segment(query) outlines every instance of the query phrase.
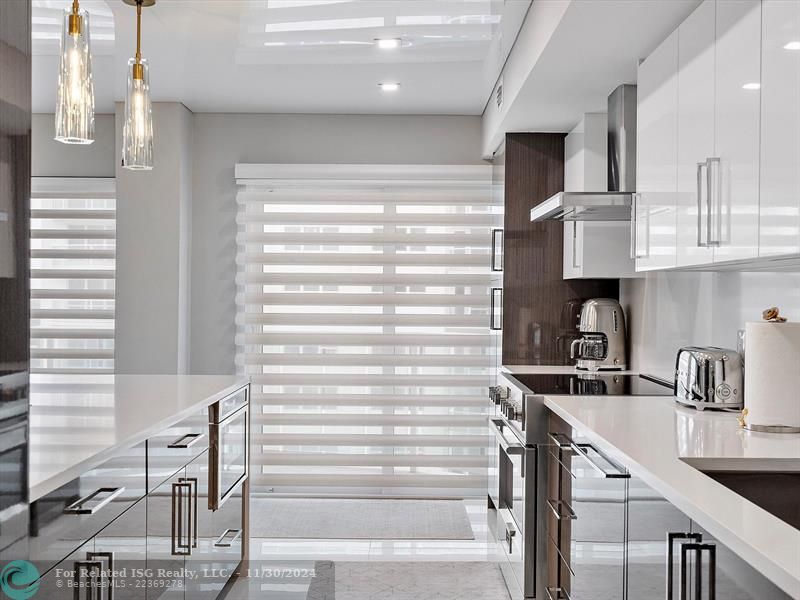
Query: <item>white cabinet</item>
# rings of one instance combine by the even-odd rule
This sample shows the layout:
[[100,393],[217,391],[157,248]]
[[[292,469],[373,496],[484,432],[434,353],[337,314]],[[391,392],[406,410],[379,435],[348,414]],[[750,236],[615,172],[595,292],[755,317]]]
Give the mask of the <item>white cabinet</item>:
[[710,233],[715,263],[756,258],[759,244],[759,140],[761,73],[761,2],[757,0],[716,0],[715,126],[714,157],[719,160],[718,165],[709,165],[709,175],[717,178],[712,184],[712,229]]
[[638,75],[637,138],[637,193],[634,197],[632,243],[636,259],[636,271],[643,271],[676,267],[676,217],[678,114],[678,32],[674,31],[639,67]]
[[[714,119],[715,97],[714,75],[715,65],[715,0],[705,0],[680,26],[678,32],[679,63],[678,70],[678,145],[677,246],[677,266],[682,267],[713,263],[713,249],[709,246],[710,200],[707,193],[709,170],[706,160],[714,156]],[[716,165],[710,168],[717,171]]]
[[760,233],[759,254],[763,257],[800,254],[800,3],[795,0],[764,0],[762,7],[761,142],[760,169]]
[[637,196],[634,209],[633,243],[637,271],[674,268],[699,268],[759,257],[759,162],[761,74],[761,3],[757,0],[705,0],[639,68]]
[[[563,279],[636,277],[635,264],[630,255],[630,232],[628,223],[611,222],[568,221],[564,222]],[[603,191],[608,190],[607,175],[607,152],[608,138],[607,115],[603,113],[587,113],[581,121],[565,138],[564,190],[568,192]]]

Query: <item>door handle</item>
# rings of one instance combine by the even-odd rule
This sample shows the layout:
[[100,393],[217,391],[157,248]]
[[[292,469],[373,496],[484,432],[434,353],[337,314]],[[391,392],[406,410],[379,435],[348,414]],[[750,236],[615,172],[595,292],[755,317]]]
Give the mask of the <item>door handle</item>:
[[701,600],[703,583],[702,566],[702,552],[709,552],[708,565],[709,569],[708,576],[708,600],[716,600],[716,545],[712,543],[700,543],[692,542],[682,544],[679,574],[680,583],[679,594],[679,600],[689,600],[687,559],[690,552],[695,553],[693,581],[694,585],[694,596],[696,600]]
[[702,542],[702,534],[696,533],[669,532],[667,536],[667,565],[666,600],[674,600],[674,548],[675,542],[681,540],[692,541],[696,543]]

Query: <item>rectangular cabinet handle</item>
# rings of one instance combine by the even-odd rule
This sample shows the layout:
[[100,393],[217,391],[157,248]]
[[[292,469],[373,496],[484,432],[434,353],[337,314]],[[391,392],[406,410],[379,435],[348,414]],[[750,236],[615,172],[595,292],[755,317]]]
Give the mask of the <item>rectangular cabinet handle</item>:
[[[703,175],[703,169],[708,169],[708,161],[697,163],[696,177],[697,179],[697,247],[704,248],[709,246],[708,239],[710,234],[707,229],[705,241],[703,239],[702,231],[703,227]],[[709,208],[708,193],[708,182],[706,178],[706,207]],[[710,224],[710,212],[707,219]]]
[[666,593],[666,600],[674,600],[674,547],[676,542],[681,541],[692,541],[698,543],[702,542],[702,534],[698,533],[678,532],[669,532],[667,536],[667,570]]
[[188,509],[188,541],[184,543],[184,534],[183,530],[184,518],[184,498],[191,500],[192,492],[192,487],[190,483],[181,481],[172,485],[172,555],[177,556],[187,556],[191,554],[192,545],[191,542],[192,518],[191,513],[192,511],[191,502]]
[[172,449],[185,449],[193,446],[205,437],[205,433],[189,433],[180,437],[166,447]]
[[[215,547],[226,548],[230,547],[241,537],[242,533],[242,529],[235,529],[229,528],[215,541],[214,545]],[[229,541],[224,541],[230,534],[233,534]]]
[[[86,589],[85,600],[95,600],[96,596],[95,592],[99,592],[98,583],[101,578],[103,565],[102,562],[94,560],[84,560],[82,561],[75,561],[73,565],[74,569],[72,575],[73,581],[72,585],[74,590],[73,595],[73,600],[80,600],[80,589]],[[86,584],[81,583],[85,577]]]
[[502,302],[502,288],[491,288],[490,293],[491,294],[490,301],[490,330],[495,331],[502,331],[502,304],[501,306],[500,323],[501,324],[497,325],[497,320],[495,317],[495,298],[499,291],[501,300]]
[[703,543],[691,542],[682,544],[680,549],[681,553],[680,557],[679,574],[680,583],[679,592],[679,600],[690,600],[689,583],[687,559],[690,552],[695,554],[693,583],[695,600],[702,600],[703,576],[702,554],[708,551],[708,581],[707,585],[708,591],[707,600],[716,600],[716,545],[712,543]]
[[[92,515],[96,513],[111,502],[125,491],[125,487],[101,487],[90,494],[81,498],[75,502],[64,508],[64,514],[85,515]],[[84,506],[103,494],[107,494],[107,496],[92,506]]]
[[101,584],[99,593],[97,599],[102,598],[102,589],[107,588],[106,600],[113,600],[113,594],[115,585],[114,578],[114,552],[86,552],[87,561],[98,562],[98,559],[106,562],[105,569],[101,561],[101,582],[104,575],[107,582],[105,586]]
[[498,236],[502,244],[503,236],[503,229],[497,228],[491,230],[491,272],[503,272],[502,254],[499,255],[501,259],[499,265],[497,260],[498,256],[497,249],[497,244]]
[[[708,222],[707,227],[707,245],[710,247],[719,247],[722,243],[722,180],[721,159],[718,157],[712,157],[707,159],[707,204],[708,208],[707,215]],[[716,235],[712,238],[712,234],[716,229]]]

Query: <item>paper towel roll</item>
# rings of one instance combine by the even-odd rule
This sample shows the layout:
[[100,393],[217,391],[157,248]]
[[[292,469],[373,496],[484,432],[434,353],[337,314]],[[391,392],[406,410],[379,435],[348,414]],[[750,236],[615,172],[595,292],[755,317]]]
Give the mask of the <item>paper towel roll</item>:
[[746,324],[745,391],[744,403],[748,411],[747,424],[767,426],[778,425],[793,427],[800,427],[800,323],[778,323],[755,322]]

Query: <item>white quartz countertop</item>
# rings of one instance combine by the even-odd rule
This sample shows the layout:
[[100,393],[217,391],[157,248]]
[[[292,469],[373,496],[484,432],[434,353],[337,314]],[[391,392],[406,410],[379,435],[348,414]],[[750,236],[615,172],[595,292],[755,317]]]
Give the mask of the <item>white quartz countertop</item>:
[[[639,477],[794,598],[800,599],[800,531],[794,528],[706,475],[698,469],[717,470],[800,471],[800,435],[763,434],[740,430],[735,414],[704,412],[678,406],[670,397],[560,396],[544,396],[545,405],[592,441],[601,450],[627,467],[633,475]],[[552,368],[540,372],[558,372]]]
[[119,450],[132,447],[246,385],[249,378],[237,376],[194,375],[35,375],[31,377],[30,448],[29,483],[31,501],[38,499],[100,464]]

